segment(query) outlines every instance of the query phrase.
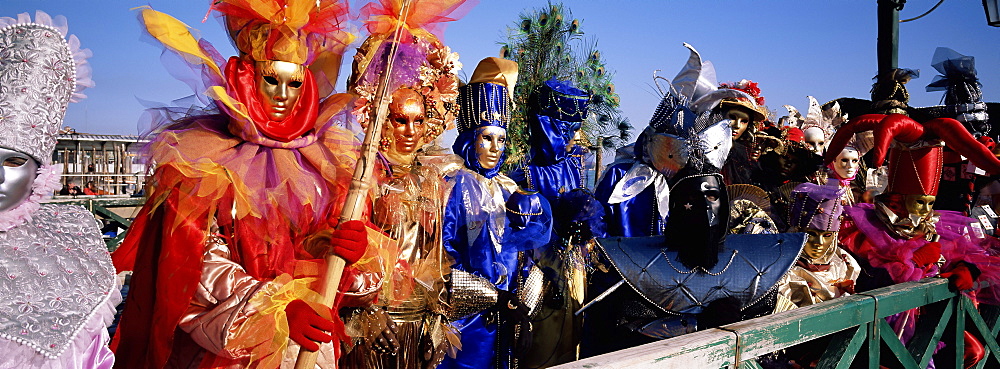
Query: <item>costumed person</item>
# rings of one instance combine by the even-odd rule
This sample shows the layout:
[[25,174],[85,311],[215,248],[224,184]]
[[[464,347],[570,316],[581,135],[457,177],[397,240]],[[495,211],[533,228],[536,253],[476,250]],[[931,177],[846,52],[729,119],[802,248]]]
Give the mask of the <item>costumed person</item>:
[[841,189],[841,199],[845,206],[849,206],[854,205],[860,197],[864,190],[853,184],[861,168],[861,158],[864,154],[852,146],[845,146],[832,162],[827,165],[828,170],[827,185]]
[[[635,143],[618,151],[632,154],[621,157],[608,167],[595,190],[595,196],[605,207],[605,220],[607,235],[628,237],[662,235],[668,212],[669,188],[679,170],[685,166],[694,153],[708,159],[708,164],[718,169],[724,164],[732,144],[731,121],[725,117],[719,103],[724,98],[751,98],[740,90],[716,88],[715,71],[710,62],[704,61],[692,46],[685,43],[690,52],[689,61],[671,82],[652,118]],[[697,127],[692,121],[696,117],[702,119]]]
[[721,172],[726,180],[727,185],[734,184],[751,184],[756,173],[760,170],[758,161],[761,153],[756,137],[762,132],[763,124],[767,118],[767,110],[764,105],[765,99],[761,94],[758,83],[745,79],[735,83],[722,83],[719,88],[728,89],[736,89],[747,93],[750,97],[727,98],[720,103],[723,113],[723,117],[731,122],[733,142],[729,155]]
[[53,153],[68,103],[83,99],[82,89],[93,86],[86,60],[91,55],[89,49],[82,49],[76,36],[67,34],[66,18],[37,11],[33,22],[29,13],[22,13],[16,18],[0,17],[0,53],[5,61],[0,64],[0,76],[4,85],[0,92],[0,109],[5,117],[0,122],[0,260],[6,277],[0,285],[3,296],[0,312],[0,368],[111,368],[116,358],[107,346],[110,339],[107,329],[114,317],[116,305],[121,302],[120,285],[96,220],[92,214],[81,206],[40,203],[58,189],[62,165],[52,163]]
[[388,73],[385,101],[388,105],[388,117],[383,123],[379,148],[378,185],[373,207],[372,222],[388,236],[376,242],[379,256],[384,259],[383,283],[373,304],[354,310],[346,320],[348,333],[360,341],[341,361],[341,366],[347,368],[435,368],[447,351],[456,351],[458,338],[448,320],[446,311],[448,295],[445,283],[452,263],[442,244],[441,230],[446,187],[444,175],[463,165],[454,155],[444,155],[434,141],[445,129],[453,127],[458,108],[458,71],[462,68],[457,55],[426,28],[444,20],[454,20],[456,10],[465,1],[413,1],[408,4],[408,14],[396,14],[404,9],[398,1],[387,0],[366,5],[362,13],[368,20],[366,26],[372,35],[358,48],[349,82],[351,92],[359,96],[354,105],[355,117],[362,126],[368,127],[379,100],[376,94],[383,75]]
[[581,124],[587,118],[590,97],[588,93],[573,86],[571,81],[548,80],[529,96],[528,123],[531,141],[529,159],[527,163],[511,171],[510,176],[523,189],[540,193],[555,209],[554,225],[559,237],[554,238],[550,244],[530,252],[529,258],[544,271],[549,287],[537,317],[532,322],[533,344],[521,366],[530,368],[551,366],[576,360],[582,319],[572,314],[584,301],[589,250],[595,237],[603,237],[603,208],[586,187],[583,156],[586,149],[576,143],[582,137]]
[[[813,96],[808,96],[809,104],[807,115],[802,121],[800,126],[803,132],[805,144],[816,154],[822,156],[826,154],[827,147],[837,129],[846,122],[847,118],[846,114],[842,114],[839,102],[834,101],[821,106]],[[861,196],[865,189],[863,185],[854,183],[862,166],[861,157],[868,151],[862,151],[858,149],[862,145],[856,137],[841,152],[831,164],[827,165],[825,184],[841,188],[842,200],[845,206],[853,205]],[[790,113],[798,114],[794,107],[786,105]],[[818,183],[823,184],[823,172],[818,177]]]
[[[830,141],[837,128],[846,122],[846,116],[841,114],[841,109],[838,102],[833,102],[827,109],[823,109],[816,99],[812,96],[807,96],[809,103],[807,114],[800,126],[803,132],[805,144],[810,148],[818,155],[824,155]],[[794,110],[793,107],[786,105],[785,107]]]
[[[986,104],[982,99],[982,87],[977,76],[974,57],[962,55],[949,48],[938,47],[933,57],[932,65],[940,73],[926,88],[926,92],[944,91],[944,105],[917,109],[920,113],[926,113],[931,116],[957,119],[977,140],[987,145],[996,145],[990,135],[991,125],[986,109]],[[959,211],[968,215],[979,191],[990,182],[983,171],[975,167],[953,150],[946,146],[944,153],[944,166],[940,194],[935,205],[937,209]]]
[[[661,173],[663,185],[656,194],[664,197],[663,202],[651,204],[633,203],[635,207],[650,206],[647,212],[663,209],[666,220],[660,237],[619,237],[599,239],[600,260],[605,267],[591,276],[590,296],[596,296],[581,309],[587,314],[581,351],[583,356],[593,356],[771,313],[775,307],[777,295],[776,283],[794,262],[806,239],[803,233],[728,235],[730,207],[726,186],[718,170],[726,156],[731,136],[730,122],[712,108],[722,97],[710,102],[713,96],[741,97],[745,93],[732,90],[704,95],[703,87],[714,92],[716,83],[702,83],[704,75],[687,68],[703,66],[698,55],[693,49],[687,66],[672,83],[671,92],[664,97],[653,116],[650,126],[663,128],[635,146],[644,150],[652,150],[662,167],[674,171],[669,177]],[[645,189],[628,187],[628,193],[637,193]],[[605,179],[616,174],[609,170]],[[623,181],[637,182],[626,177]]]
[[[839,237],[844,247],[854,255],[864,271],[856,283],[859,292],[898,283],[936,276],[948,277],[952,288],[963,291],[972,289],[976,280],[984,280],[995,286],[1000,276],[1000,259],[987,253],[991,241],[975,234],[970,226],[977,221],[954,211],[938,211],[934,208],[942,171],[943,148],[945,144],[991,174],[1000,172],[1000,161],[953,118],[937,118],[921,123],[901,114],[867,114],[854,119],[838,131],[831,144],[826,160],[831,160],[833,152],[839,152],[855,132],[874,129],[875,146],[873,150],[874,163],[879,165],[889,158],[887,191],[876,197],[874,204],[861,203],[845,210],[846,220]],[[913,335],[919,312],[915,309],[886,318],[905,344]],[[997,301],[993,286],[970,294],[972,298],[993,303]],[[967,351],[983,347],[966,333]],[[980,352],[969,357],[982,357]]]
[[[353,133],[335,125],[334,113],[343,112],[350,96],[329,93],[346,43],[340,28],[348,13],[347,3],[320,0],[234,1],[216,1],[211,8],[222,14],[239,54],[225,62],[208,42],[194,38],[185,24],[149,8],[140,9],[140,18],[150,35],[190,64],[199,77],[196,93],[213,105],[216,113],[164,120],[148,148],[151,163],[156,163],[145,204],[113,258],[118,270],[134,270],[123,316],[112,345],[121,368],[273,368],[294,366],[299,349],[318,351],[317,368],[335,368],[344,337],[343,326],[334,309],[321,303],[316,291],[328,252],[340,256],[350,265],[362,258],[367,246],[366,226],[358,220],[337,225],[357,157],[359,145]],[[375,288],[356,263],[345,270],[337,305],[347,306]]]
[[762,152],[759,164],[761,169],[755,173],[754,183],[767,192],[772,200],[772,216],[782,230],[789,227],[783,223],[788,217],[788,212],[791,201],[791,191],[800,184],[807,182],[824,182],[820,177],[822,161],[822,157],[816,154],[805,142],[805,136],[800,128],[793,126],[770,130],[757,136],[757,142]]
[[443,228],[444,247],[454,260],[449,282],[453,324],[461,333],[461,349],[455,358],[446,357],[439,368],[504,368],[517,366],[513,355],[525,352],[530,335],[529,309],[521,303],[516,293],[520,272],[519,251],[504,245],[508,226],[506,204],[511,194],[517,191],[517,184],[499,171],[505,159],[506,128],[510,118],[511,93],[517,81],[517,62],[491,57],[479,62],[468,84],[459,88],[458,136],[453,146],[453,151],[464,159],[464,166],[448,179],[451,189],[445,208]]
[[807,306],[854,293],[854,285],[860,272],[860,268],[852,256],[840,248],[837,236],[841,225],[841,217],[844,207],[841,200],[841,190],[834,187],[805,183],[797,186],[792,193],[792,202],[788,222],[790,232],[803,232],[808,235],[808,239],[796,263],[782,279],[779,283],[779,290],[783,297],[799,307]]

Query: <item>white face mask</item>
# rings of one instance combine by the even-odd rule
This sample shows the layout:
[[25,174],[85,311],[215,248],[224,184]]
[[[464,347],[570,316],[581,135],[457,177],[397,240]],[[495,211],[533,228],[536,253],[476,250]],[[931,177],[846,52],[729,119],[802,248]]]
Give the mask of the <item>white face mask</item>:
[[6,211],[19,205],[29,198],[31,194],[34,181],[37,176],[39,165],[33,158],[21,152],[2,148],[0,148],[0,212]]
[[822,129],[817,127],[810,127],[803,131],[806,144],[808,145],[810,149],[819,155],[824,155],[826,148],[825,136]]
[[495,168],[499,163],[499,161],[505,149],[506,139],[506,129],[494,126],[487,126],[479,129],[475,139],[475,149],[479,163],[482,168],[487,170]]
[[840,178],[847,179],[853,178],[857,173],[859,169],[859,152],[852,148],[845,148],[836,158],[833,166],[835,171]]

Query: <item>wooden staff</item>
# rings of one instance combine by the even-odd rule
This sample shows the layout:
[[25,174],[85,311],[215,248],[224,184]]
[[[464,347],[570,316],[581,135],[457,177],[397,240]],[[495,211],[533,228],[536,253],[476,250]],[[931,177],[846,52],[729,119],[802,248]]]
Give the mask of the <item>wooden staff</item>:
[[[400,19],[395,29],[390,51],[385,70],[380,76],[379,82],[376,91],[374,103],[377,108],[365,131],[365,137],[361,147],[361,155],[356,165],[343,209],[339,219],[338,225],[351,220],[359,220],[365,209],[365,203],[371,184],[374,167],[376,160],[377,144],[380,140],[382,124],[388,117],[388,104],[385,100],[389,93],[388,81],[392,73],[393,65],[401,34],[401,27],[405,23],[409,5],[409,0],[403,0]],[[346,261],[336,254],[330,253],[326,257],[327,267],[318,292],[323,296],[322,303],[326,306],[333,307]],[[311,369],[315,368],[318,352],[301,348],[294,369]]]

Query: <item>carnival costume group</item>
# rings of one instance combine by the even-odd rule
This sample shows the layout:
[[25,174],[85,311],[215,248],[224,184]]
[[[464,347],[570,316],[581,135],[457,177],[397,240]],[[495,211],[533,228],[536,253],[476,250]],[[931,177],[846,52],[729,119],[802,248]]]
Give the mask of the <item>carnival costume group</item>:
[[[688,43],[689,58],[673,79],[654,77],[662,99],[635,142],[619,149],[615,161],[591,177],[586,133],[591,92],[557,76],[530,92],[524,121],[530,132],[529,153],[521,162],[507,163],[506,147],[519,64],[499,57],[482,59],[463,82],[459,57],[441,39],[445,23],[459,19],[472,6],[464,0],[375,0],[353,15],[347,3],[333,0],[218,0],[211,3],[240,55],[225,57],[186,24],[146,6],[136,10],[146,33],[186,68],[174,72],[192,85],[198,104],[150,108],[147,198],[119,248],[109,254],[93,216],[83,207],[42,202],[59,187],[60,164],[53,162],[53,151],[67,105],[93,84],[79,40],[68,35],[65,19],[41,13],[0,19],[0,348],[0,368],[542,368],[926,277],[943,277],[978,303],[1000,304],[1000,242],[992,235],[997,216],[976,199],[1000,168],[972,58],[942,47],[933,62],[941,74],[927,89],[946,91],[945,106],[912,109],[904,84],[916,74],[900,69],[878,76],[870,110],[849,118],[837,102],[821,104],[811,96],[805,118],[791,105],[786,116],[774,120],[755,81],[717,82],[715,68]],[[804,367],[819,354],[802,346],[761,360],[766,367]],[[885,318],[903,342],[912,338],[922,313],[916,309]],[[114,338],[107,330],[121,301],[119,276],[131,272],[131,281]],[[964,331],[967,366],[983,358],[981,338]],[[356,46],[345,90],[337,90],[342,58]]]

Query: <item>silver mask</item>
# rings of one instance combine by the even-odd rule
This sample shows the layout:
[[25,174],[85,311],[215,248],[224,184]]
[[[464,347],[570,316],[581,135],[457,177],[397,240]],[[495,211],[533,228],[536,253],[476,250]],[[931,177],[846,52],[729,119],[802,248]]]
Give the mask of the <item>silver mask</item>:
[[0,147],[0,212],[6,211],[19,205],[29,198],[32,192],[32,188],[39,169],[38,163],[28,155],[24,153]]

